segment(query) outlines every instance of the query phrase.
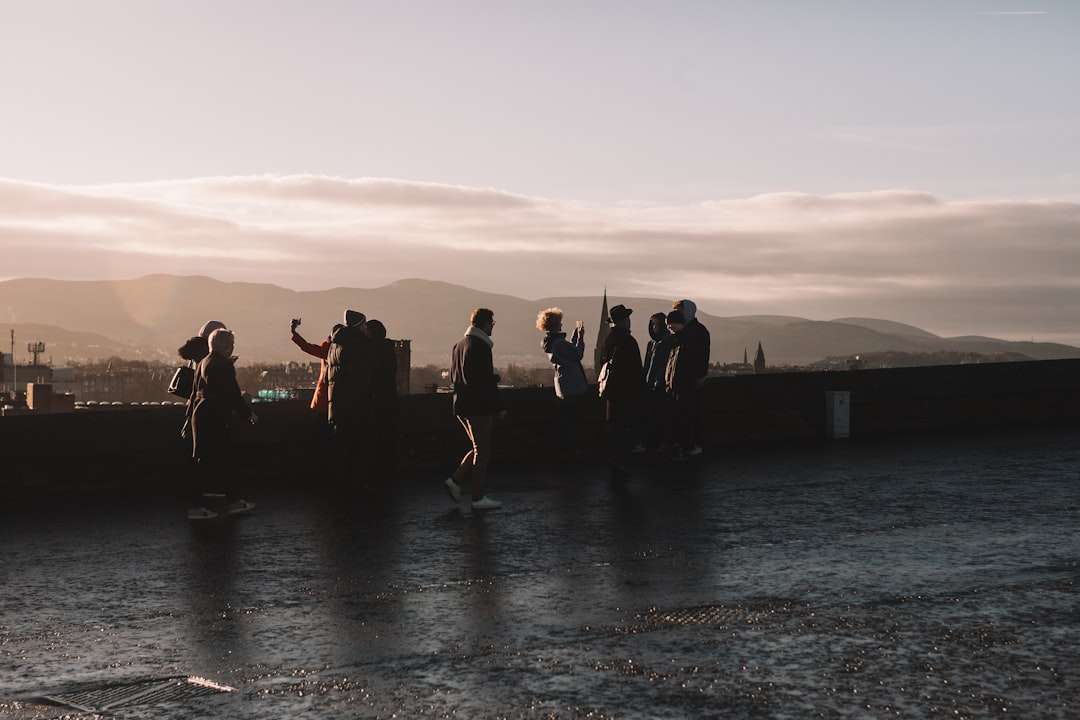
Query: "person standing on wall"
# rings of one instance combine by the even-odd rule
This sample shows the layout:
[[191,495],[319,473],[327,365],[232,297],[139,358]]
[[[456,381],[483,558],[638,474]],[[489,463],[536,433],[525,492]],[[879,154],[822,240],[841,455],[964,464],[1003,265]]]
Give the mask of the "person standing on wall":
[[604,340],[600,358],[603,365],[607,367],[607,376],[602,393],[605,404],[605,414],[609,436],[609,469],[612,481],[619,483],[626,481],[631,474],[628,465],[634,432],[639,427],[645,387],[645,379],[640,351],[637,341],[631,334],[631,310],[620,303],[609,310],[610,332]]
[[492,353],[493,341],[491,337],[495,323],[492,310],[478,307],[471,313],[470,324],[463,337],[453,348],[451,360],[451,380],[453,387],[453,412],[465,431],[471,446],[452,475],[443,481],[446,492],[455,503],[459,503],[462,485],[471,477],[471,508],[478,510],[498,509],[502,504],[486,495],[486,476],[491,453],[494,420],[507,417],[498,388],[499,377],[494,373]]

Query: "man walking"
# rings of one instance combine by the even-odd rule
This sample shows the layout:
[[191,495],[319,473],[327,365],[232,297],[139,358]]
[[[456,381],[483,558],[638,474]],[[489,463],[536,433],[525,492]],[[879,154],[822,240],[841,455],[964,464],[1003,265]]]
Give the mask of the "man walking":
[[493,311],[480,307],[472,312],[470,324],[463,337],[453,348],[451,362],[451,379],[453,387],[453,412],[464,429],[471,445],[455,472],[443,481],[445,489],[455,503],[460,502],[461,487],[471,475],[471,507],[475,510],[498,509],[503,504],[485,495],[487,467],[490,460],[494,419],[503,419],[506,415],[497,386],[499,378],[494,372],[492,354]]

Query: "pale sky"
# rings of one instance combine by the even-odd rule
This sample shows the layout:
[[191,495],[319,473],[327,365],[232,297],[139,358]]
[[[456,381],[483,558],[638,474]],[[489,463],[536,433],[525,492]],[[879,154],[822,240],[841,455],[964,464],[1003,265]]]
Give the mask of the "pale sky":
[[690,297],[714,315],[781,314],[820,319],[859,315],[906,322],[936,333],[1080,343],[1080,2],[1073,0],[919,0],[491,1],[0,0],[0,278],[123,279],[159,272],[206,275],[227,281],[267,282],[299,290],[379,286],[417,276],[528,298],[573,295]]

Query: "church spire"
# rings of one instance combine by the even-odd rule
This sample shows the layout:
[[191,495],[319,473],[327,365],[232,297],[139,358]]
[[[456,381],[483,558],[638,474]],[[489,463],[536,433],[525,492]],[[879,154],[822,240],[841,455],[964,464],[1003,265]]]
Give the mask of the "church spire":
[[606,290],[606,285],[604,288],[600,322],[599,321],[596,345],[594,349],[594,373],[598,374],[601,364],[601,353],[604,343],[610,331],[609,321],[609,311]]

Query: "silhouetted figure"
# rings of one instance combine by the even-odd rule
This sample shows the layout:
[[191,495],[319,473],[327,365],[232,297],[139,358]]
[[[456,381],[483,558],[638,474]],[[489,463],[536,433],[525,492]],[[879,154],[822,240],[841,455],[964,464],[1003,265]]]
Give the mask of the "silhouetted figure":
[[669,441],[668,432],[668,399],[665,378],[666,367],[669,353],[672,343],[672,335],[666,324],[666,317],[664,313],[654,313],[649,320],[649,329],[650,339],[647,345],[644,361],[644,370],[646,382],[646,419],[644,437],[649,450],[665,453]]
[[609,438],[609,469],[612,481],[623,482],[631,475],[628,465],[630,451],[634,441],[634,430],[640,426],[645,382],[640,350],[636,340],[630,333],[632,310],[620,304],[612,307],[609,313],[610,331],[605,339],[601,352],[601,362],[608,364],[608,376],[603,396],[605,403],[605,414]]
[[455,503],[460,501],[461,486],[471,477],[471,508],[481,510],[501,508],[501,503],[487,496],[485,490],[487,471],[491,453],[493,424],[496,418],[503,419],[506,415],[498,388],[499,377],[494,373],[491,336],[495,322],[491,309],[479,308],[473,311],[465,335],[453,348],[451,360],[451,379],[453,386],[453,412],[465,431],[471,446],[453,474],[444,480],[445,489]]
[[374,441],[371,465],[378,474],[377,483],[384,488],[397,463],[397,419],[398,413],[397,356],[394,341],[388,338],[385,325],[377,319],[367,321],[367,329],[372,345],[372,402]]
[[673,309],[681,312],[685,320],[684,337],[680,340],[682,361],[688,364],[688,371],[694,378],[693,384],[682,391],[691,426],[691,437],[686,452],[690,455],[700,455],[702,451],[704,425],[703,420],[702,391],[708,374],[711,348],[711,339],[709,331],[696,317],[697,309],[696,305],[692,300],[682,299],[673,302]]
[[363,313],[347,310],[344,317],[344,325],[338,326],[331,335],[327,359],[328,421],[332,432],[337,481],[349,488],[369,489],[364,469],[369,453],[372,431],[372,343],[367,334],[366,319]]
[[206,508],[203,499],[205,492],[225,492],[229,514],[249,512],[255,505],[239,498],[232,465],[231,424],[235,415],[255,424],[257,417],[245,401],[238,385],[232,356],[235,340],[234,335],[223,327],[213,331],[209,337],[210,353],[199,362],[195,372],[194,388],[186,409],[185,434],[190,426],[196,470],[190,493],[188,517],[193,520],[210,519],[218,515]]

